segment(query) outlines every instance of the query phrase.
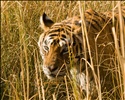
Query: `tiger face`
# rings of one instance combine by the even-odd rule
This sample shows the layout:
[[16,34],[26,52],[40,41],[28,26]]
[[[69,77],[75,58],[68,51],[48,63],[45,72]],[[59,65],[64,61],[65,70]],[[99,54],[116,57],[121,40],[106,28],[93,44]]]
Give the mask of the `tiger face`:
[[[61,23],[55,23],[47,17],[45,13],[44,13],[42,17],[40,19],[41,25],[44,30],[44,34],[43,32],[41,36],[40,36],[38,44],[40,49],[40,52],[42,56],[43,62],[43,71],[49,79],[52,79],[57,77],[61,77],[65,75],[69,68],[70,58],[68,57],[74,54],[72,53],[76,51],[75,50],[71,52],[73,49],[75,42],[73,40],[73,34],[71,34],[77,30],[80,25],[79,20],[78,20],[75,22],[76,24],[74,28],[70,27],[73,25],[73,20],[72,23],[69,23],[65,21]],[[80,36],[79,38],[81,38]],[[78,40],[77,38],[76,40]],[[75,37],[74,38],[75,40]]]
[[65,66],[64,62],[67,63],[68,63],[68,55],[69,57],[68,50],[68,46],[67,46],[68,44],[61,39],[60,40],[57,35],[57,38],[53,39],[50,39],[49,35],[48,37],[47,35],[43,41],[43,51],[45,52],[41,52],[44,54],[42,54],[43,62],[43,70],[47,77],[50,79],[54,78],[58,76],[58,77],[60,76],[64,76],[66,71],[66,64]]

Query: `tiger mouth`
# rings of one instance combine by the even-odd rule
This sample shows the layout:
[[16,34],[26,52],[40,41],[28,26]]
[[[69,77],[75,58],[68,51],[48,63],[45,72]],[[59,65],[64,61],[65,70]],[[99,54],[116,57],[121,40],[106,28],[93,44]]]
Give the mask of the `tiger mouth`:
[[47,79],[52,79],[64,77],[66,74],[60,74],[62,75],[58,74],[59,75],[52,74],[48,74],[50,75],[45,75],[49,78]]
[[43,71],[44,73],[47,77],[49,79],[59,78],[65,76],[67,71],[66,72],[66,67],[64,67],[64,66],[60,68],[58,67],[54,68],[56,69],[50,70],[49,67],[44,66],[46,67],[44,67],[43,65]]

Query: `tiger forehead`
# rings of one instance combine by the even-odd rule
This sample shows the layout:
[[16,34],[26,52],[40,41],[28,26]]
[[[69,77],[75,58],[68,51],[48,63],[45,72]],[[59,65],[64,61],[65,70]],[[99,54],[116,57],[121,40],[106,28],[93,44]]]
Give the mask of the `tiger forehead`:
[[57,38],[52,40],[51,45],[55,46],[59,45],[57,46],[61,47],[67,44],[68,43],[64,40]]
[[67,41],[70,41],[70,36],[64,33],[64,31],[59,32],[58,30],[60,29],[55,30],[51,31],[46,35],[46,38],[44,38],[44,41],[49,41],[45,43],[48,44],[59,44],[60,46],[61,47],[69,42]]
[[48,30],[45,34],[48,38],[49,35],[49,37],[54,38],[68,38],[71,34],[71,30],[69,25],[68,28],[64,29],[65,28],[53,28]]
[[[60,23],[55,23],[52,27],[50,27],[50,29],[46,32],[46,35],[49,35],[49,34],[58,34],[54,36],[62,36],[62,37],[66,37],[66,35],[71,35],[71,33],[73,33],[75,30],[78,29],[79,27],[81,27],[81,23],[80,20],[73,20],[71,21],[71,20],[64,20],[63,22],[60,22]],[[63,35],[60,35],[60,34],[63,34]],[[63,34],[63,33],[65,33]],[[66,34],[64,35],[64,34]],[[53,36],[53,35],[52,35]]]

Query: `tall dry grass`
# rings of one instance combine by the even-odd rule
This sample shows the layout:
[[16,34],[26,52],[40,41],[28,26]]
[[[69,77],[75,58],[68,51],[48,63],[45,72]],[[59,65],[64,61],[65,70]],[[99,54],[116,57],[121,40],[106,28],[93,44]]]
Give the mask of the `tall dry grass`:
[[[72,85],[70,79],[65,77],[64,81],[49,81],[43,73],[41,67],[42,62],[37,44],[38,39],[42,31],[40,27],[39,19],[42,13],[46,12],[50,18],[52,18],[55,22],[59,22],[67,18],[67,17],[71,17],[75,15],[80,15],[80,12],[81,8],[79,7],[86,7],[83,9],[91,8],[99,12],[103,12],[111,10],[113,7],[113,5],[119,4],[118,2],[108,1],[86,1],[82,2],[68,1],[1,1],[1,83],[0,87],[1,91],[0,94],[1,100],[57,100],[78,100],[84,98],[79,93],[75,92],[75,90]],[[125,39],[124,41],[125,33],[125,29],[123,22],[120,17],[120,34],[116,35],[114,29],[113,30],[116,49],[116,57],[114,61],[115,66],[118,66],[117,73],[118,71],[117,76],[116,78],[121,88],[118,92],[121,97],[122,100],[124,100],[125,96],[125,67],[124,69],[125,63],[125,45]],[[120,36],[121,45],[121,49],[118,48],[117,38],[119,37]],[[101,91],[99,91],[98,90],[99,98],[100,100],[102,99],[101,95]],[[125,5],[125,2],[120,2],[124,5]],[[114,96],[114,100],[116,99],[115,94]],[[121,16],[121,14],[118,15]],[[120,10],[120,5],[119,8]],[[100,86],[99,89],[100,90]]]

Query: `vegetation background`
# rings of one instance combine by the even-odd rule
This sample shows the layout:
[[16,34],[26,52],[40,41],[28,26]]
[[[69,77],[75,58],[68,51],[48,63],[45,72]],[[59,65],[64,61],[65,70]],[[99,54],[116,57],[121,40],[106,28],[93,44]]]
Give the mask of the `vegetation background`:
[[[71,17],[75,15],[80,15],[79,12],[79,4],[80,2],[82,6],[85,6],[85,9],[91,8],[97,11],[98,12],[103,12],[111,10],[114,6],[118,4],[118,2],[114,1],[81,1],[83,2],[75,1],[1,1],[1,70],[0,87],[1,91],[0,92],[0,99],[3,100],[76,100],[73,94],[71,86],[67,86],[67,79],[65,79],[65,82],[52,81],[48,80],[44,74],[43,73],[41,68],[42,66],[42,60],[39,51],[37,43],[40,35],[43,31],[40,27],[40,24],[39,19],[43,12],[46,12],[48,16],[54,20],[55,22],[59,22],[67,18],[67,17]],[[119,73],[118,80],[121,80],[120,85],[124,84],[123,83],[123,78],[120,70],[119,68]],[[123,89],[121,89],[119,93],[122,97],[123,95]],[[124,5],[125,5],[124,1],[120,2]],[[120,98],[123,99],[123,97]]]

